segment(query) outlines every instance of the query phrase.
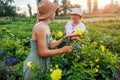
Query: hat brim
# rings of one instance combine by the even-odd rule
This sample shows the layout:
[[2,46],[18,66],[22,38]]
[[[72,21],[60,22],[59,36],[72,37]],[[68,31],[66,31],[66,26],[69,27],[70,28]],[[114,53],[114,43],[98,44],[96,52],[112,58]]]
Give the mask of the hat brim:
[[83,16],[78,13],[72,12],[69,14],[73,15],[71,14],[78,14],[76,15]]
[[40,15],[39,12],[37,18],[40,20],[49,18],[58,8],[58,4],[57,3],[53,3],[53,7],[52,8],[48,13],[44,15]]

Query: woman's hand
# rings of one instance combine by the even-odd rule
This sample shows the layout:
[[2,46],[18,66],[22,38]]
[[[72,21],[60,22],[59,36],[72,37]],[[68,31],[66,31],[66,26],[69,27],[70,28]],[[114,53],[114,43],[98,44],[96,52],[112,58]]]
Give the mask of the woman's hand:
[[67,35],[66,34],[65,38],[70,38],[72,40],[76,40],[81,41],[81,39],[80,39],[78,34],[72,33]]
[[63,52],[72,52],[72,46],[63,46],[65,47],[61,48]]
[[80,41],[82,40],[78,37],[72,37],[71,40],[75,40]]
[[77,37],[80,35],[73,33],[69,34],[64,37],[68,38]]

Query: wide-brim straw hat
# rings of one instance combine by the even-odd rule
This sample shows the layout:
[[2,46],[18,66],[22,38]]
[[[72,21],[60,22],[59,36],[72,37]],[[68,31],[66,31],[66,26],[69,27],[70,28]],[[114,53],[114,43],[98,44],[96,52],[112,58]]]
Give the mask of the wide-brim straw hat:
[[82,16],[83,10],[80,8],[73,8],[71,13],[69,14],[79,14],[77,15]]
[[50,17],[54,12],[55,14],[55,10],[56,11],[58,7],[58,3],[53,3],[48,0],[42,0],[38,5],[38,14],[37,19],[40,20],[46,19]]

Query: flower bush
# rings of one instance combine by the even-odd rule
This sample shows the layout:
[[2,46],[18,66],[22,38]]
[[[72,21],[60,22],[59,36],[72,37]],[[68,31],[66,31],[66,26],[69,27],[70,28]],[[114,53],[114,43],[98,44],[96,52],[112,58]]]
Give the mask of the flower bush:
[[[73,49],[72,53],[68,53],[57,55],[51,58],[51,64],[53,65],[58,64],[59,66],[58,68],[54,67],[53,67],[49,70],[44,71],[46,72],[41,73],[40,70],[41,66],[35,66],[34,68],[30,67],[33,71],[33,75],[32,75],[35,79],[36,80],[41,80],[39,79],[46,80],[51,80],[51,71],[55,71],[56,69],[60,69],[62,72],[61,79],[59,80],[110,80],[110,78],[114,78],[118,75],[116,75],[116,71],[117,67],[119,70],[120,66],[120,44],[119,46],[120,38],[120,31],[119,29],[120,23],[118,22],[111,23],[107,22],[97,23],[99,22],[94,22],[94,24],[89,23],[85,23],[86,27],[89,32],[86,31],[85,34],[80,35],[81,40],[80,42],[76,41],[70,42],[70,40],[65,38],[63,42],[66,43],[60,47],[67,45],[72,45]],[[5,25],[0,24],[0,80],[22,80],[23,70],[23,64],[26,57],[30,50],[30,43],[31,31],[34,25],[33,23],[28,22],[27,23],[25,19],[23,22],[13,22],[9,24],[5,24]],[[57,40],[57,34],[59,31],[63,32],[65,24],[65,22],[61,23],[53,22],[49,24],[51,29],[51,34],[54,40]],[[65,35],[63,34],[62,38]]]
[[50,70],[51,74],[50,77],[51,75],[51,80],[60,80],[62,75],[62,70],[59,69],[57,64],[56,66],[55,64],[55,68],[53,70],[52,66]]
[[55,67],[51,66],[50,69],[43,71],[41,70],[41,66],[39,65],[32,65],[31,67],[31,62],[28,62],[28,67],[31,69],[32,77],[33,80],[60,80],[62,75],[62,70],[58,68],[58,65],[55,65]]
[[22,41],[12,33],[10,32],[11,31],[5,28],[2,28],[0,31],[0,41],[1,39],[0,46],[0,69],[1,67],[0,72],[0,79],[3,80],[16,80],[14,79],[20,80],[22,79],[22,75],[23,71],[22,72],[23,66],[23,62],[28,52],[29,48],[30,47],[26,48],[24,47]]
[[52,58],[52,64],[58,63],[59,66],[60,64],[60,68],[61,68],[63,72],[63,76],[62,76],[61,80],[78,80],[76,79],[83,80],[108,80],[112,78],[117,78],[116,69],[120,67],[119,62],[120,64],[120,59],[117,54],[112,54],[109,50],[105,48],[105,46],[100,44],[96,42],[92,42],[92,44],[89,40],[89,38],[85,32],[84,36],[84,40],[85,40],[84,44],[80,42],[74,41],[69,44],[73,46],[73,51],[71,53],[63,54],[56,56]]

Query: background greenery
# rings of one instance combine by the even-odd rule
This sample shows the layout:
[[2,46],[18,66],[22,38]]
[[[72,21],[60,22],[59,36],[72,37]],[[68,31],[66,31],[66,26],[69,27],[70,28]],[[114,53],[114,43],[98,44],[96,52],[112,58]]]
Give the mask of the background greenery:
[[[120,69],[120,18],[120,9],[119,4],[117,1],[111,0],[111,2],[110,3],[105,5],[103,9],[98,9],[98,4],[99,4],[97,0],[86,0],[87,5],[88,9],[83,11],[84,15],[83,16],[84,19],[82,20],[86,26],[87,30],[87,32],[83,35],[81,43],[78,43],[74,42],[69,45],[73,45],[73,51],[74,52],[65,54],[57,55],[51,58],[51,65],[53,65],[58,64],[60,69],[62,70],[62,75],[61,80],[104,80],[117,79],[118,75],[115,73],[119,73],[120,72],[116,72]],[[29,13],[30,17],[26,17],[25,11],[21,14],[16,13],[19,12],[21,8],[16,6],[12,6],[12,4],[16,0],[0,0],[0,80],[22,80],[23,70],[23,64],[30,50],[30,45],[31,33],[32,29],[36,22],[36,14],[32,14],[32,6],[29,4],[25,4],[28,8]],[[64,32],[64,28],[66,23],[70,18],[69,12],[70,12],[72,8],[77,7],[81,7],[81,5],[75,4],[71,4],[70,0],[61,0],[60,4],[58,5],[60,6],[56,12],[56,17],[54,22],[49,23],[51,30],[51,34],[53,38],[54,39],[55,39],[57,35],[55,34],[60,31]],[[35,80],[37,79],[39,80],[44,78],[44,80],[51,80],[49,70],[43,73],[40,72],[40,70],[39,66],[36,66],[33,70],[33,75]],[[102,44],[105,48],[105,51],[102,51],[100,47]],[[58,2],[60,0],[54,0],[54,2]],[[38,2],[40,1],[42,0],[38,0]],[[38,75],[41,74],[41,76]]]
[[[81,43],[84,44],[84,47],[79,46],[78,48],[74,48],[79,51],[70,53],[63,55],[58,55],[51,58],[51,64],[53,65],[58,64],[63,73],[62,74],[62,80],[66,79],[67,80],[78,80],[78,78],[81,80],[99,80],[108,80],[111,78],[116,77],[116,69],[120,68],[119,64],[120,60],[120,22],[119,24],[120,20],[119,18],[105,18],[107,19],[95,20],[91,20],[87,22],[88,21],[83,20],[85,25],[86,25],[87,30],[87,34],[84,35],[84,41]],[[21,18],[17,17],[13,18],[9,17],[2,17],[4,18],[0,18],[0,68],[0,79],[2,80],[6,80],[6,79],[10,80],[14,80],[16,79],[21,80],[22,78],[23,63],[27,56],[30,50],[30,44],[31,32],[33,27],[36,22],[35,18],[32,19],[28,18]],[[66,21],[62,20],[56,20],[53,22],[49,23],[51,30],[51,34],[53,37],[54,40],[58,31],[64,31],[64,26],[65,28]],[[101,52],[100,45],[104,45],[106,49],[105,52]],[[95,73],[96,66],[99,65],[98,71],[99,72]],[[99,56],[99,61],[97,64],[95,61]],[[47,76],[49,76],[48,73]],[[74,44],[73,47],[75,46]]]

